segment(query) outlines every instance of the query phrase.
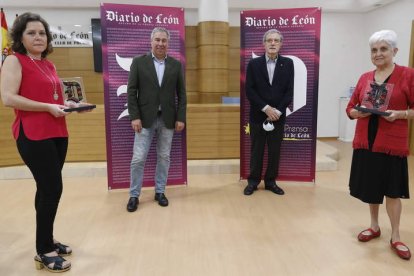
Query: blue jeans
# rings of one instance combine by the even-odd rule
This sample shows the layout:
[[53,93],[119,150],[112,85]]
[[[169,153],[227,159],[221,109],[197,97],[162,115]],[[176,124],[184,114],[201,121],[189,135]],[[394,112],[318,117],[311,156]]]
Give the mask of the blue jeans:
[[170,163],[170,154],[172,141],[174,133],[174,129],[167,129],[160,115],[158,117],[150,128],[142,128],[141,133],[135,133],[133,152],[130,169],[130,197],[139,197],[141,191],[145,164],[148,152],[150,148],[152,139],[155,133],[157,133],[157,140],[156,144],[157,160],[155,176],[155,193],[164,193],[167,180]]

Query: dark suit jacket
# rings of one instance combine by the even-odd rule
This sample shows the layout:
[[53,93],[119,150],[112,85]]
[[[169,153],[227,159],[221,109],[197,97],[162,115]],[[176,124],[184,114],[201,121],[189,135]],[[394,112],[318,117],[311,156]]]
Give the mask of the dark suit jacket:
[[279,55],[275,68],[272,85],[270,84],[269,79],[265,55],[250,60],[247,68],[246,77],[246,94],[250,104],[250,124],[262,124],[268,116],[261,110],[267,105],[277,108],[282,114],[278,122],[284,122],[286,117],[286,108],[291,102],[293,97],[294,79],[294,70],[293,61],[290,59]]
[[[166,127],[170,129],[175,128],[175,121],[186,122],[186,94],[185,85],[181,63],[172,57],[167,56],[165,63],[165,71],[163,77],[161,87],[157,78],[156,72],[151,53],[135,57],[132,62],[129,74],[127,91],[128,95],[128,111],[131,120],[141,119],[143,128],[150,128],[156,118],[160,105],[161,107],[161,115]],[[177,104],[175,95],[177,97]]]

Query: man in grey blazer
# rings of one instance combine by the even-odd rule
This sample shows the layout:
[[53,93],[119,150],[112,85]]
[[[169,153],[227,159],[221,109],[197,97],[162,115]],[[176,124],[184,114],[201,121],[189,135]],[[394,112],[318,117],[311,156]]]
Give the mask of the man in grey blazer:
[[167,55],[168,45],[170,38],[169,30],[157,26],[151,33],[151,53],[133,58],[128,79],[128,110],[132,128],[135,134],[131,167],[130,197],[127,206],[128,212],[133,212],[137,209],[143,181],[144,167],[153,136],[157,134],[157,160],[155,180],[155,199],[160,206],[168,206],[168,200],[165,195],[165,189],[170,162],[170,152],[174,131],[181,131],[185,128],[186,116],[186,92],[182,66],[180,62]]
[[244,195],[252,195],[261,181],[265,145],[267,144],[268,150],[268,162],[264,178],[265,189],[279,195],[283,195],[285,191],[277,185],[275,180],[278,175],[280,153],[280,149],[283,138],[284,127],[286,116],[286,109],[291,102],[293,97],[294,81],[294,68],[292,60],[279,54],[281,48],[283,43],[283,36],[277,29],[270,29],[263,35],[263,43],[265,51],[264,55],[250,60],[247,68],[246,77],[246,95],[250,103],[250,114],[249,119],[251,142],[250,174],[248,177],[248,184],[244,190]]

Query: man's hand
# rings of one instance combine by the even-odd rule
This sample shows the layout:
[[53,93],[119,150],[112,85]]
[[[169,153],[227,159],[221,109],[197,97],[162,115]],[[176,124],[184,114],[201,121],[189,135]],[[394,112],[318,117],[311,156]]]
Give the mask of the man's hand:
[[175,126],[175,131],[179,132],[183,130],[185,126],[185,123],[184,122],[176,121]]
[[269,106],[265,111],[266,114],[271,121],[275,121],[279,120],[280,117],[282,113],[278,110],[275,108]]
[[140,119],[136,119],[131,121],[131,125],[134,131],[138,133],[141,133],[142,129],[142,124]]

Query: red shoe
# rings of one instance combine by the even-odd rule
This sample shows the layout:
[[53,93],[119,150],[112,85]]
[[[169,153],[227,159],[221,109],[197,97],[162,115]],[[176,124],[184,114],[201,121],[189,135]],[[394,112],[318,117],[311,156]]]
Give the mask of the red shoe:
[[[381,233],[380,228],[376,233],[372,228],[368,228],[359,233],[358,238],[359,241],[363,242],[367,242],[374,238],[380,237]],[[369,232],[371,234],[365,234],[365,232]]]
[[[393,243],[391,239],[390,241],[391,247],[396,253],[399,257],[403,259],[408,260],[411,258],[411,254],[409,248],[403,243],[399,241],[394,242]],[[402,250],[398,248],[398,246],[407,248],[405,249],[407,250]]]

